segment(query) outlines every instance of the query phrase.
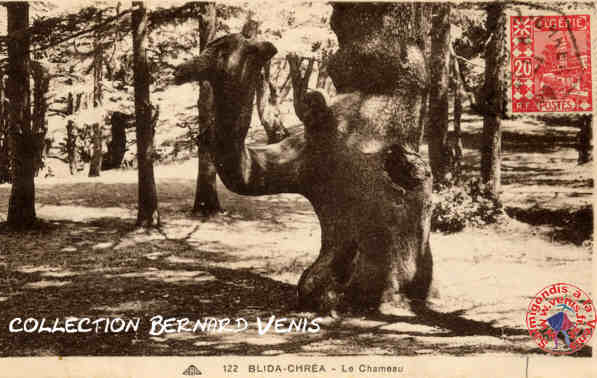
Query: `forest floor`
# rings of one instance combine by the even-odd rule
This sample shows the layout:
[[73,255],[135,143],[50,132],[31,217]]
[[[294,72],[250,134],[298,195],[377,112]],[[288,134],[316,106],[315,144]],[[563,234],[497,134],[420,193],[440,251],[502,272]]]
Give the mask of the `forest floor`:
[[[37,179],[37,215],[46,222],[42,229],[22,235],[0,233],[0,356],[135,355],[405,355],[543,354],[525,329],[525,313],[530,300],[542,288],[554,282],[569,282],[592,294],[592,225],[587,229],[592,210],[593,177],[590,165],[577,166],[574,147],[576,128],[549,126],[535,120],[517,120],[504,123],[503,200],[509,214],[517,218],[502,224],[450,234],[432,233],[431,242],[434,260],[434,284],[438,291],[425,315],[401,314],[321,320],[321,332],[257,333],[256,317],[268,322],[270,316],[301,319],[315,315],[296,312],[296,285],[301,273],[317,258],[320,242],[320,228],[310,205],[303,197],[292,195],[241,197],[219,185],[220,198],[226,212],[208,220],[190,217],[197,169],[196,160],[156,167],[162,228],[148,232],[134,228],[137,198],[136,170],[106,171],[98,178],[60,175]],[[37,334],[9,333],[7,324],[15,317],[55,318],[141,317],[140,332],[117,333]],[[250,324],[246,332],[184,332],[150,336],[150,318],[156,315],[181,318],[245,318]],[[465,145],[465,171],[475,176],[479,162],[480,118],[469,117],[464,119]],[[11,186],[0,184],[0,208],[6,210]],[[586,345],[576,356],[591,356],[591,347]],[[65,171],[57,166],[55,172]]]

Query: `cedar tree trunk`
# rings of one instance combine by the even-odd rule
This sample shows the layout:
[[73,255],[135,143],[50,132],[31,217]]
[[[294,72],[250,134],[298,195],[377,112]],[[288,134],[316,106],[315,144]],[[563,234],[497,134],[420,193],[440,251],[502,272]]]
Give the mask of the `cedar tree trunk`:
[[[77,137],[75,124],[71,117],[69,117],[66,127],[66,145],[67,159],[69,166],[69,171],[71,175],[75,174],[78,170],[78,157],[76,145],[76,141]],[[67,116],[72,116],[75,111],[75,107],[74,98],[71,92],[68,92],[66,112]]]
[[[93,44],[94,51],[93,70],[93,107],[96,108],[101,106],[103,101],[102,84],[103,62],[103,53],[101,45],[100,36],[99,32],[96,32]],[[98,177],[100,174],[102,164],[103,130],[104,124],[101,122],[92,124],[92,153],[89,168],[89,177]],[[101,22],[101,17],[97,20]]]
[[135,101],[137,154],[138,162],[138,208],[137,225],[147,227],[154,225],[159,225],[159,215],[157,207],[158,200],[153,167],[153,157],[154,123],[152,119],[152,110],[149,91],[150,77],[146,54],[146,40],[148,16],[143,2],[134,1],[132,5],[137,6],[132,15],[134,79]]
[[11,143],[10,147],[12,162],[12,184],[7,221],[10,227],[18,229],[30,228],[36,220],[34,175],[35,171],[35,138],[31,126],[30,101],[30,86],[29,82],[30,64],[29,54],[30,36],[27,30],[29,26],[29,4],[25,2],[10,2],[5,4],[7,8],[8,28],[8,77],[6,95],[9,102],[8,110],[9,114],[9,132]]
[[462,93],[460,89],[459,79],[454,81],[454,109],[453,113],[454,125],[454,132],[451,145],[450,143],[451,155],[450,162],[454,183],[459,184],[461,177],[461,170],[463,154],[463,150],[461,126],[461,119],[463,107],[462,106]]
[[35,170],[36,175],[44,165],[43,161],[45,148],[44,147],[47,130],[47,124],[46,115],[48,107],[47,100],[47,92],[49,91],[50,77],[48,69],[39,62],[33,61],[31,64],[31,71],[34,83],[33,98],[33,106],[32,131],[34,136],[35,158]]
[[[197,140],[198,150],[198,173],[196,185],[195,199],[192,213],[198,215],[206,217],[222,211],[217,192],[217,178],[216,171],[210,151],[210,145],[213,141],[213,136],[215,119],[212,88],[208,82],[202,82],[200,85],[200,91],[198,101],[199,123],[199,135]],[[216,8],[215,3],[206,3],[200,22],[199,44],[201,52],[205,47],[205,45],[215,37],[216,29]]]
[[91,142],[92,150],[89,168],[89,177],[96,177],[100,176],[100,170],[102,162],[102,140],[103,128],[101,124],[96,122],[91,125],[91,134],[92,144]]
[[463,109],[462,100],[464,97],[464,88],[459,63],[451,46],[450,47],[450,52],[452,59],[451,63],[452,69],[452,83],[454,96],[453,113],[454,132],[452,142],[450,145],[451,153],[451,167],[453,175],[453,180],[456,185],[461,181],[461,170],[463,154],[462,134],[461,127],[461,121]]
[[[432,3],[419,3],[415,9],[414,14],[415,20],[420,36],[417,40],[417,45],[421,50],[427,62],[431,62],[431,28],[434,4]],[[430,127],[429,116],[429,89],[427,85],[423,93],[422,106],[421,106],[419,118],[419,132],[417,150],[418,153],[420,146],[428,136]],[[429,63],[427,66],[427,72],[429,78],[431,75],[431,69]]]
[[102,161],[102,170],[116,169],[120,168],[126,151],[126,129],[128,126],[130,116],[121,112],[116,111],[112,113],[110,120],[111,126],[111,139],[107,146],[107,151]]
[[430,80],[433,84],[430,88],[430,126],[429,158],[434,179],[434,185],[444,183],[447,178],[449,161],[448,138],[449,104],[448,100],[450,57],[449,51],[450,35],[450,4],[440,4],[434,6],[434,14],[432,19],[431,42],[431,72]]
[[505,79],[508,58],[505,44],[506,36],[504,4],[492,3],[487,6],[487,30],[494,30],[486,49],[485,81],[482,95],[484,106],[484,116],[481,146],[481,180],[487,187],[489,193],[495,198],[499,198],[501,179],[501,122],[505,108],[506,91],[507,87]]
[[9,147],[9,127],[6,104],[5,89],[4,72],[0,70],[0,184],[12,181],[11,180],[11,172],[10,165],[11,167]]

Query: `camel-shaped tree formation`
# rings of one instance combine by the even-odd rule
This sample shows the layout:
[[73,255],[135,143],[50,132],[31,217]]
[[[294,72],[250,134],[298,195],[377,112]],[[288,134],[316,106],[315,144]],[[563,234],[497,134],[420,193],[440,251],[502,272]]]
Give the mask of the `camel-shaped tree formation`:
[[[404,85],[402,101],[395,101],[395,96],[371,95],[356,91],[337,96],[335,102],[329,107],[320,92],[309,92],[303,97],[300,114],[305,126],[304,134],[291,136],[275,145],[246,147],[245,140],[250,124],[256,87],[260,69],[277,51],[271,43],[248,40],[240,34],[231,34],[212,41],[200,56],[179,66],[175,74],[175,83],[180,84],[195,80],[208,80],[213,87],[216,112],[215,142],[212,150],[218,175],[229,190],[244,195],[267,195],[279,193],[299,193],[310,201],[319,219],[322,232],[322,244],[319,257],[302,275],[298,285],[299,304],[304,308],[323,312],[336,311],[366,311],[378,309],[381,304],[404,306],[413,300],[424,301],[428,295],[432,276],[432,259],[429,242],[431,176],[428,167],[408,144],[395,142],[408,134],[410,140],[418,140],[418,130],[410,130],[408,125],[418,124],[418,117],[426,75],[425,64],[420,50],[411,45],[405,48],[402,61],[396,63]],[[398,113],[406,119],[395,118]]]

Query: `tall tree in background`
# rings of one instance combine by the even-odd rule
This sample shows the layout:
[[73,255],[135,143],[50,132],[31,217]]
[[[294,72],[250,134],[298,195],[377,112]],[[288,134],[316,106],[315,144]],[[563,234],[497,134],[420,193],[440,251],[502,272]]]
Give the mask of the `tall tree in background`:
[[463,149],[461,125],[461,121],[463,110],[463,106],[462,102],[465,95],[460,67],[458,60],[451,44],[450,45],[451,67],[451,86],[454,97],[453,108],[453,119],[454,131],[453,138],[449,141],[451,170],[453,174],[453,182],[457,185],[461,179],[461,169],[463,154]]
[[[222,211],[217,192],[217,176],[216,171],[210,151],[210,146],[213,141],[213,134],[215,125],[213,103],[213,93],[210,83],[203,80],[200,84],[200,91],[198,99],[199,123],[199,130],[197,142],[198,148],[198,173],[196,187],[195,199],[193,209],[193,214],[204,216],[210,216]],[[217,17],[215,2],[204,3],[204,10],[199,22],[199,41],[201,52],[209,42],[215,38]]]
[[146,53],[146,41],[148,17],[144,3],[136,0],[133,4],[135,8],[132,14],[133,56],[136,126],[136,134],[138,166],[138,208],[137,225],[147,227],[159,224],[159,215],[157,207],[157,191],[155,182],[153,164],[155,120],[152,116],[149,87],[150,83],[150,76]]
[[[418,3],[414,13],[414,21],[420,31],[420,37],[417,42],[418,46],[423,53],[427,62],[431,62],[431,33],[433,10],[434,6],[433,3]],[[423,105],[420,110],[418,131],[419,130],[418,142],[416,146],[417,152],[424,139],[429,133],[430,126],[429,117],[429,85],[427,85],[423,93],[423,97],[422,101]],[[428,77],[431,77],[431,72],[430,64],[427,64]]]
[[35,165],[35,147],[33,131],[31,127],[30,100],[30,86],[29,82],[30,66],[29,50],[30,46],[30,37],[27,30],[29,26],[29,4],[25,2],[10,2],[3,4],[7,7],[8,29],[8,76],[6,94],[8,100],[10,149],[11,153],[12,185],[7,220],[8,225],[13,228],[19,229],[30,228],[36,221],[35,203],[35,187],[34,183]]
[[76,145],[76,139],[77,139],[75,123],[72,116],[75,112],[75,105],[74,98],[72,92],[69,92],[67,98],[66,111],[65,113],[67,117],[66,132],[66,136],[65,147],[67,155],[67,159],[69,166],[69,171],[72,176],[77,172],[78,161]]
[[[93,61],[92,65],[93,77],[93,108],[97,111],[102,104],[103,100],[102,84],[103,62],[103,49],[100,32],[96,30],[93,41]],[[89,177],[96,177],[100,175],[102,160],[103,128],[103,119],[99,119],[91,125],[92,129],[92,153],[89,168]],[[101,12],[98,16],[98,22],[101,22]]]
[[431,33],[431,55],[430,100],[430,126],[429,157],[435,185],[445,182],[449,167],[448,135],[449,105],[448,101],[450,58],[449,50],[450,38],[450,4],[436,4],[434,8]]
[[111,133],[111,138],[107,145],[107,151],[102,160],[102,170],[113,169],[120,168],[126,152],[126,129],[130,126],[130,122],[133,118],[131,115],[117,111],[114,111],[110,117]]
[[35,161],[34,165],[36,174],[44,165],[44,151],[48,152],[45,146],[45,137],[47,133],[47,119],[46,114],[48,109],[47,96],[49,90],[50,76],[48,68],[38,61],[32,61],[30,65],[34,85],[33,92],[33,104],[32,127],[35,144]]
[[506,17],[503,3],[488,3],[487,8],[487,30],[494,30],[486,47],[485,80],[482,91],[484,116],[481,146],[481,180],[487,187],[489,194],[495,198],[499,198],[499,194],[501,182],[501,122],[505,111],[506,101],[506,72],[508,58],[506,48]]

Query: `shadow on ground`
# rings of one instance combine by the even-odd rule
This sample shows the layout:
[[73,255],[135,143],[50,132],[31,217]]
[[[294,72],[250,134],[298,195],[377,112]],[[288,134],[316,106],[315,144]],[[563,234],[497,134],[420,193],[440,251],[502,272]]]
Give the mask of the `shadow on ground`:
[[[219,193],[227,212],[209,220],[190,218],[195,178],[171,178],[158,182],[160,209],[164,223],[162,230],[143,231],[134,228],[137,185],[126,176],[127,182],[103,183],[94,181],[77,183],[60,182],[37,186],[38,214],[47,221],[40,229],[26,234],[0,234],[0,356],[87,355],[405,355],[436,354],[465,355],[483,353],[544,354],[530,338],[521,320],[534,291],[553,280],[574,279],[582,283],[591,282],[590,267],[592,256],[586,249],[543,240],[525,228],[516,233],[475,230],[453,235],[432,235],[436,276],[448,294],[439,300],[443,306],[419,307],[411,314],[321,319],[321,331],[313,334],[302,329],[287,333],[276,333],[274,328],[259,336],[257,318],[266,323],[271,315],[310,322],[316,314],[300,312],[296,305],[296,283],[302,271],[316,259],[320,241],[318,222],[307,200],[291,195],[251,198],[236,196],[222,189]],[[504,195],[510,216],[537,226],[548,226],[554,240],[584,242],[592,229],[592,208],[578,204],[592,193],[593,180],[582,172],[569,168],[574,165],[574,129],[553,128],[544,132],[538,123],[526,122],[535,128],[533,132],[504,131]],[[138,332],[108,333],[9,333],[8,324],[14,317],[55,320],[70,317],[141,319]],[[250,325],[245,332],[187,332],[150,335],[152,316],[200,319],[211,318],[245,318]],[[470,176],[478,174],[479,121],[474,119],[475,131],[465,119],[465,168]],[[5,186],[0,188],[0,204],[7,205],[10,189]],[[591,349],[586,346],[577,356],[591,356]],[[511,282],[513,278],[525,276],[524,282]]]
[[[326,355],[387,354],[410,355],[443,353],[459,355],[490,352],[525,353],[540,352],[529,338],[526,329],[495,326],[491,323],[466,319],[466,311],[443,313],[422,307],[409,316],[372,315],[364,318],[322,319],[320,333],[311,333],[304,330],[283,334],[275,332],[273,327],[263,335],[258,335],[257,317],[266,323],[271,315],[309,322],[317,315],[299,312],[296,306],[296,286],[275,280],[246,268],[227,268],[240,260],[239,256],[201,246],[193,242],[193,236],[202,226],[201,222],[174,237],[174,229],[147,232],[134,229],[132,220],[106,217],[85,222],[53,221],[44,228],[20,237],[11,236],[9,248],[0,259],[0,301],[3,310],[0,315],[0,356],[87,355],[278,355],[283,354]],[[65,334],[61,333],[9,333],[7,325],[15,317],[53,320],[71,317],[141,319],[138,332],[107,333],[99,332]],[[156,315],[194,320],[210,317],[248,320],[249,328],[243,332],[186,332],[151,335],[151,318]]]
[[577,245],[582,245],[586,242],[592,240],[593,232],[593,211],[591,206],[585,206],[578,210],[562,209],[553,209],[537,207],[524,208],[507,207],[506,211],[508,215],[518,220],[532,225],[541,226],[546,225],[551,227],[548,233],[554,241],[563,242],[571,242]]

